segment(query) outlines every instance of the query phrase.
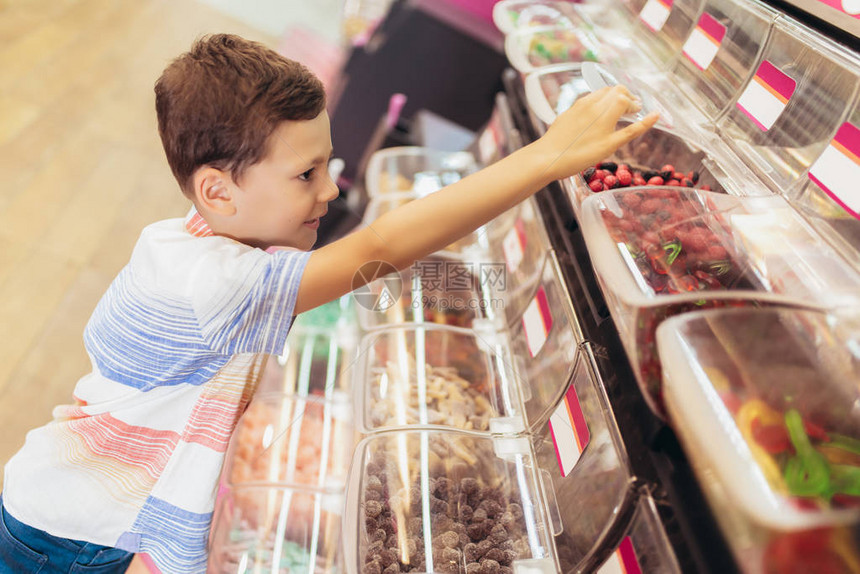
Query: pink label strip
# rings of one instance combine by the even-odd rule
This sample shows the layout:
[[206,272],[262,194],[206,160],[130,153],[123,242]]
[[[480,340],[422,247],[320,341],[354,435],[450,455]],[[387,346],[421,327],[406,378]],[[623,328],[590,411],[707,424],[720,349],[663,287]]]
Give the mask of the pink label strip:
[[702,14],[697,27],[701,30],[718,44],[721,43],[726,33],[726,28],[709,14],[705,12]]
[[621,561],[625,574],[643,574],[637,558],[635,550],[632,543],[632,539],[627,535],[618,547],[618,555]]
[[538,303],[540,313],[543,323],[545,333],[549,333],[552,327],[553,321],[552,315],[550,311],[546,294],[544,287],[542,285],[535,296]]
[[580,451],[584,450],[590,439],[590,433],[577,394],[573,385],[571,385],[565,396],[565,400],[570,418]]
[[756,78],[760,80],[770,88],[772,92],[781,96],[787,102],[793,94],[796,87],[796,82],[790,77],[777,68],[767,60],[764,60],[756,73]]

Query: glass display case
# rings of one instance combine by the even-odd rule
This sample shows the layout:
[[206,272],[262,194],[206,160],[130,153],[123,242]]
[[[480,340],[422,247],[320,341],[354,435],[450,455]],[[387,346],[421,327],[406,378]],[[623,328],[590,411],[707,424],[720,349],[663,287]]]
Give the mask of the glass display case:
[[294,574],[298,572],[313,572],[317,574],[341,574],[344,570],[341,537],[343,498],[341,494],[267,485],[234,487],[227,489],[218,502],[210,538],[210,551],[207,572],[211,574],[251,574],[263,572],[277,574]]
[[825,308],[851,307],[860,304],[860,275],[780,196],[747,197],[743,198],[697,190],[663,187],[643,192],[632,189],[595,194],[583,202],[581,224],[595,272],[642,391],[655,413],[663,414],[660,383],[660,365],[654,342],[654,330],[665,317],[699,309],[728,306],[792,305]]
[[706,119],[712,122],[730,105],[752,74],[768,36],[771,27],[778,13],[762,4],[755,4],[741,0],[706,0],[703,11],[698,17],[693,30],[681,48],[682,56],[676,60],[670,74],[676,84],[687,87],[682,95],[689,99],[703,112]]
[[598,60],[600,51],[595,40],[577,22],[575,26],[566,25],[526,27],[508,34],[505,39],[505,52],[513,67],[522,73],[527,73],[544,66],[555,64]]
[[860,447],[860,420],[857,409],[860,374],[860,323],[855,307],[848,315],[781,309],[735,309],[694,313],[666,321],[656,332],[663,366],[666,404],[673,424],[739,564],[745,572],[854,572],[860,560],[855,537],[846,527],[860,524]]
[[516,433],[524,430],[521,402],[504,350],[484,338],[481,333],[441,326],[409,325],[376,331],[366,335],[361,344],[360,363],[356,369],[356,403],[360,416],[360,427],[365,433],[392,428],[413,426],[454,428],[480,433],[501,432]]
[[419,197],[425,196],[459,180],[479,169],[474,157],[470,152],[464,151],[449,152],[414,146],[385,148],[377,151],[369,159],[366,171],[366,189],[370,198],[391,194],[412,193]]
[[627,528],[636,497],[635,482],[627,454],[596,367],[591,346],[586,343],[580,347],[573,363],[572,375],[561,400],[554,406],[550,418],[533,430],[535,459],[543,475],[550,506],[557,505],[562,526],[554,536],[561,572],[592,572],[606,557],[606,550],[616,545]]
[[327,401],[316,397],[276,394],[263,394],[255,397],[240,420],[234,433],[222,473],[225,482],[232,485],[269,484],[310,487],[328,490],[341,490],[345,486],[348,467],[356,440],[353,418],[353,406],[346,395],[340,395],[337,400]]
[[491,438],[451,431],[410,430],[386,433],[368,437],[360,443],[352,466],[345,518],[345,558],[347,573],[442,572],[457,574],[491,571],[506,574],[524,571],[543,573],[556,572],[556,561],[551,540],[552,524],[540,495],[540,477],[532,456],[527,438]]
[[804,183],[807,170],[825,150],[841,124],[845,122],[860,81],[860,60],[832,42],[781,16],[776,20],[752,75],[717,124],[722,136],[776,193],[790,193],[798,186]]

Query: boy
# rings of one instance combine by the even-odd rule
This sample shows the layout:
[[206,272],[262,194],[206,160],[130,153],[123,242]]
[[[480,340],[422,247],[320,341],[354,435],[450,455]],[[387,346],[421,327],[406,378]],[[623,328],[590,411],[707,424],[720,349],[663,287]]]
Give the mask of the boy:
[[158,222],[144,229],[131,257],[97,306],[84,334],[94,370],[75,386],[75,404],[57,407],[54,421],[29,433],[24,447],[6,464],[0,521],[0,572],[123,572],[135,552],[147,552],[164,572],[199,572],[205,569],[207,540],[219,474],[231,432],[253,394],[266,355],[282,350],[293,316],[351,291],[355,273],[367,261],[386,261],[400,269],[462,237],[551,182],[589,167],[652,126],[657,116],[615,132],[618,117],[639,107],[626,89],[619,87],[594,93],[560,116],[544,137],[503,160],[436,193],[384,215],[372,225],[313,252],[319,221],[338,192],[326,170],[332,152],[323,86],[306,68],[254,43],[226,34],[204,38],[166,68],[155,87],[159,131],[170,168],[193,206],[188,218]]

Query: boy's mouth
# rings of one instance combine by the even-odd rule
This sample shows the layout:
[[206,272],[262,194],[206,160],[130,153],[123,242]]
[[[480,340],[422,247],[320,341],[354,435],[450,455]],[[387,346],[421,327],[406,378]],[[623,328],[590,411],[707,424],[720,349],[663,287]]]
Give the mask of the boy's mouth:
[[309,220],[303,222],[303,226],[304,225],[313,229],[317,229],[319,225],[320,221],[319,217]]

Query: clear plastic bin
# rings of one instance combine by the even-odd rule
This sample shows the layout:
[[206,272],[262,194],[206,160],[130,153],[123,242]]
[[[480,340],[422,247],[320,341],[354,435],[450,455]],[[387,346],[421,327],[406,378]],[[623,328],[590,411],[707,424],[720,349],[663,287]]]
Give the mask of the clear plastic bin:
[[[618,149],[614,154],[602,162],[568,180],[563,186],[578,217],[581,215],[582,203],[589,197],[605,192],[611,177],[615,187],[610,189],[638,188],[640,193],[648,195],[658,186],[669,184],[682,188],[693,188],[722,193],[728,192],[734,195],[767,193],[763,186],[755,184],[750,173],[741,167],[730,176],[725,170],[731,165],[724,148],[716,142],[708,149],[702,149],[683,137],[663,129],[653,128],[642,136]],[[602,184],[596,188],[592,187],[597,179],[599,184],[602,177]]]
[[528,27],[508,34],[505,39],[505,52],[512,66],[523,74],[544,66],[556,64],[598,60],[600,51],[595,40],[581,28],[566,26],[540,26],[538,27]]
[[704,113],[708,121],[715,121],[721,112],[731,103],[754,72],[758,59],[771,27],[778,13],[762,4],[755,4],[738,0],[706,0],[704,10],[699,16],[694,28],[682,47],[682,56],[677,59],[671,74],[677,85],[691,87],[683,93]]
[[527,567],[529,572],[544,573],[556,572],[549,525],[540,496],[539,476],[526,438],[489,438],[454,432],[426,431],[401,431],[368,437],[359,446],[352,468],[344,533],[346,565],[349,572],[380,573],[385,571],[467,573],[479,568],[509,574]]
[[361,414],[361,428],[365,432],[413,426],[452,428],[484,433],[497,432],[522,432],[524,428],[522,409],[506,358],[498,354],[493,343],[470,331],[440,326],[423,326],[411,325],[381,330],[368,334],[361,342],[360,364],[355,371],[358,409]]
[[474,156],[470,153],[463,151],[451,152],[422,147],[407,146],[381,149],[375,152],[370,158],[366,171],[366,185],[368,196],[372,198],[388,194],[413,193],[417,196],[425,196],[459,180],[478,169]]
[[721,135],[773,190],[780,193],[790,192],[797,186],[806,182],[804,176],[812,164],[823,152],[850,110],[851,102],[860,82],[860,59],[845,55],[847,50],[780,16],[776,21],[753,74],[718,123]]
[[493,5],[493,19],[496,26],[501,32],[507,35],[519,29],[535,26],[563,26],[572,27],[581,20],[575,10],[572,2],[545,0],[501,0]]
[[619,572],[650,574],[681,574],[681,570],[658,513],[654,500],[649,496],[644,496],[639,500],[628,531],[613,552],[597,570],[597,574],[615,574]]
[[781,196],[739,197],[696,190],[661,187],[645,191],[629,190],[605,192],[588,197],[582,206],[581,226],[597,277],[645,398],[658,415],[662,413],[660,364],[654,342],[654,331],[663,318],[698,309],[728,306],[787,305],[833,308],[857,306],[860,295],[860,276],[835,252]]
[[349,393],[351,378],[346,371],[352,360],[359,339],[357,326],[351,319],[349,323],[342,323],[332,330],[325,326],[313,326],[307,321],[294,327],[288,336],[282,355],[271,356],[267,359],[256,393],[278,393],[325,398],[332,398],[338,394]]
[[276,484],[334,490],[341,490],[345,486],[348,469],[356,439],[353,421],[353,407],[345,395],[334,401],[324,401],[314,397],[289,396],[280,394],[263,394],[254,398],[238,424],[231,443],[223,472],[225,482],[232,485],[251,484]]
[[860,523],[860,420],[856,408],[860,375],[860,321],[817,312],[769,309],[736,309],[695,313],[670,319],[658,328],[657,339],[664,372],[666,405],[675,428],[736,559],[745,572],[854,572],[860,560],[857,541],[841,527]]
[[[555,254],[551,254],[543,268],[539,282],[521,299],[516,312],[510,313],[512,319],[508,329],[510,350],[519,377],[517,383],[521,390],[527,421],[531,429],[545,424],[554,407],[567,388],[576,358],[577,348],[584,338],[570,303],[570,297],[565,287]],[[484,339],[489,339],[490,335],[484,335]]]
[[544,475],[544,483],[551,491],[549,498],[557,503],[563,526],[554,538],[562,572],[590,572],[605,556],[604,547],[619,542],[618,535],[626,529],[636,496],[632,471],[609,403],[599,377],[590,345],[584,344],[578,351],[569,385],[561,401],[553,407],[552,415],[541,427],[533,430],[536,462]]
[[211,574],[249,574],[262,572],[282,574],[301,572],[313,572],[319,574],[338,574],[344,571],[343,555],[340,544],[343,506],[343,495],[334,493],[326,493],[272,486],[245,486],[227,489],[219,499],[211,534],[207,572]]
[[551,246],[544,223],[533,198],[529,198],[519,205],[510,225],[499,240],[493,241],[490,246],[489,259],[482,268],[481,285],[483,291],[489,292],[492,297],[491,303],[497,307],[501,304],[505,316],[516,316],[524,307],[530,295],[539,279]]
[[858,94],[848,119],[841,124],[825,149],[808,171],[808,180],[798,193],[790,198],[795,206],[799,208],[816,227],[856,268],[860,268],[860,195],[857,190],[860,179],[860,106],[860,94]]
[[373,281],[363,288],[368,296],[361,295],[362,299],[359,306],[359,319],[362,329],[367,331],[387,326],[421,323],[470,328],[477,319],[488,319],[495,322],[494,315],[504,309],[496,309],[487,295],[485,287],[495,275],[486,261],[468,261],[439,257],[431,257],[416,262],[409,268]]

